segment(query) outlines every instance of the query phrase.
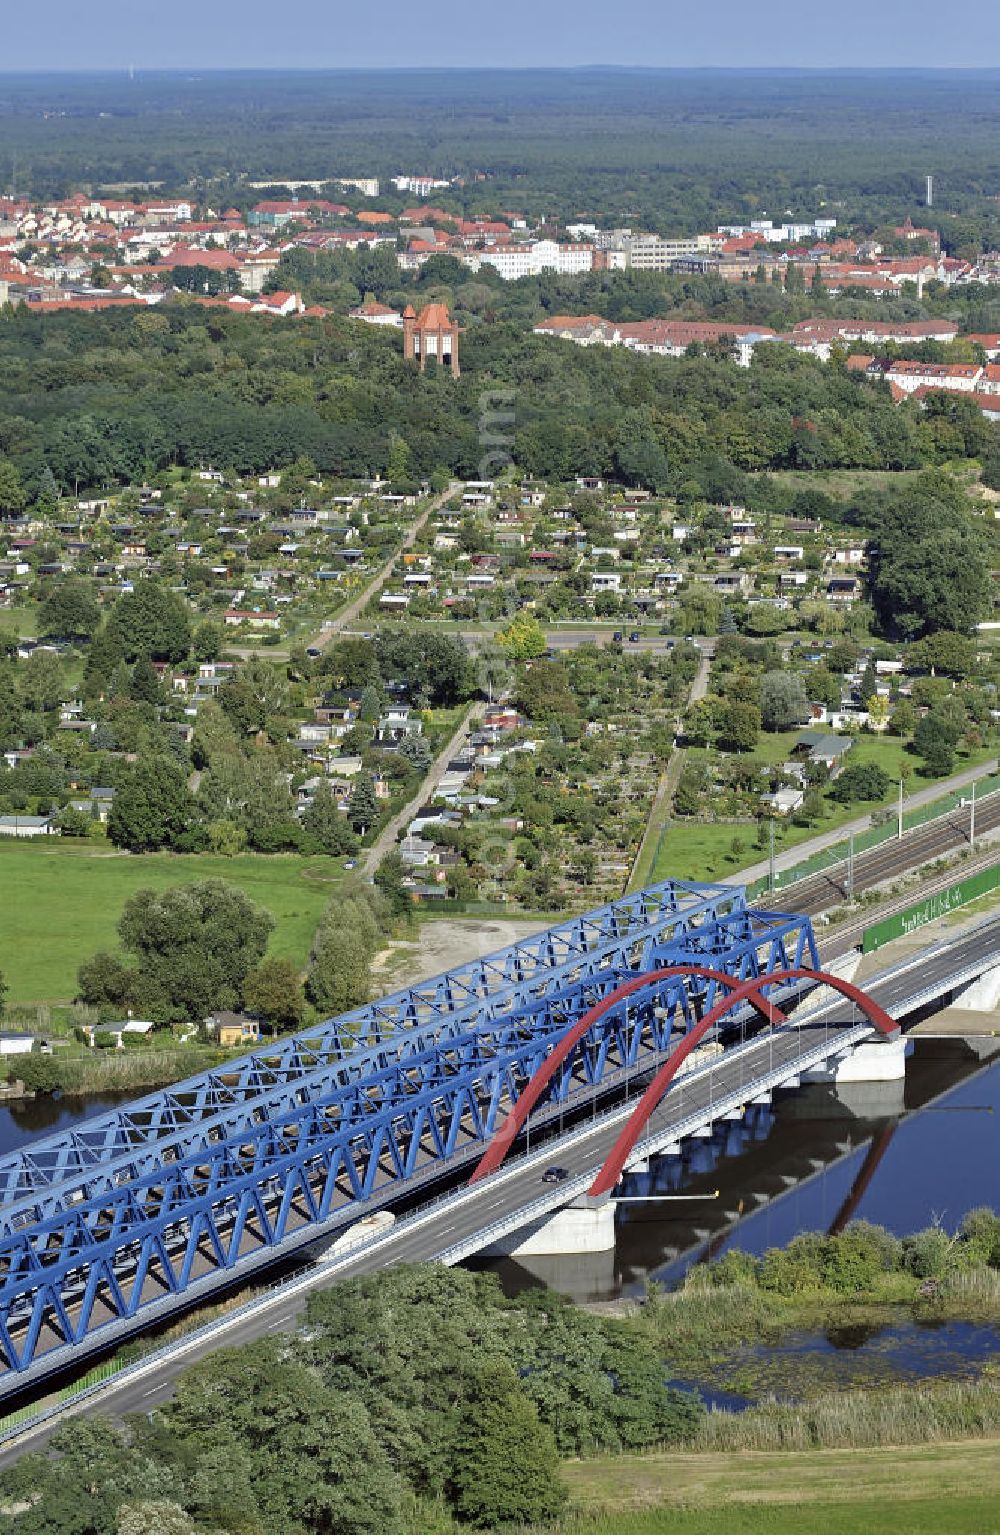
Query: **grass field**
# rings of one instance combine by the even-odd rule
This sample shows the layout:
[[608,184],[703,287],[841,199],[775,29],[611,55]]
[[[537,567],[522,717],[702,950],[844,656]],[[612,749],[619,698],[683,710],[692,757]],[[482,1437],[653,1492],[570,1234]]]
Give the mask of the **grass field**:
[[[710,879],[731,874],[760,861],[768,854],[756,845],[755,825],[708,824],[675,820],[667,823],[654,857],[647,882],[669,878]],[[797,827],[786,821],[775,822],[775,848],[779,853],[869,814],[882,807],[895,805],[896,787],[902,768],[910,770],[904,791],[910,795],[932,786],[935,781],[916,775],[917,760],[896,737],[858,735],[850,754],[851,763],[873,762],[881,766],[894,782],[893,792],[882,802],[856,802],[845,807],[828,800],[829,814],[810,827]],[[763,766],[784,763],[799,733],[762,734],[757,748],[747,759]],[[994,744],[970,754],[957,751],[953,773],[997,757]],[[734,836],[742,841],[745,849],[737,856],[730,851]],[[707,755],[703,751],[689,750],[691,757]]]
[[860,491],[890,487],[898,488],[915,479],[918,471],[899,471],[838,469],[815,471],[778,471],[769,476],[774,482],[795,493],[807,490],[814,490],[830,496],[837,500],[848,499]]
[[563,1465],[574,1506],[582,1511],[582,1517],[567,1524],[572,1535],[768,1535],[946,1535],[1000,1532],[1000,1441],[984,1440],[871,1450],[714,1454],[665,1453],[643,1456],[605,1457]]
[[3,839],[0,848],[0,964],[10,988],[9,1002],[67,1001],[75,994],[77,965],[100,948],[117,947],[116,923],[127,899],[140,887],[161,889],[193,879],[222,878],[241,888],[276,919],[269,951],[304,963],[318,919],[337,883],[344,877],[341,861],[319,856],[247,854],[232,858],[207,855],[148,854],[139,856],[117,853],[104,844],[26,843]]

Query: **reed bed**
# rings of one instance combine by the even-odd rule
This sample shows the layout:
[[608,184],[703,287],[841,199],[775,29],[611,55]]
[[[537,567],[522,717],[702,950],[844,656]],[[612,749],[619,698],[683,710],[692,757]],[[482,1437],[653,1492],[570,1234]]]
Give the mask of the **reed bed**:
[[879,1447],[992,1436],[1000,1432],[1000,1393],[995,1382],[988,1379],[973,1381],[945,1381],[831,1393],[800,1404],[768,1402],[738,1414],[714,1409],[704,1418],[688,1448],[701,1451],[794,1450]]

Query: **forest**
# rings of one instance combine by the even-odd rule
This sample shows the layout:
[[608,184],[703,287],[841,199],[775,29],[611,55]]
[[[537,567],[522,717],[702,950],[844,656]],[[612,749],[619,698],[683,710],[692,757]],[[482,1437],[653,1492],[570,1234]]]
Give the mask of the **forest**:
[[[402,361],[398,336],[337,317],[262,324],[257,317],[204,310],[181,299],[150,312],[44,316],[15,309],[0,318],[0,469],[7,458],[32,500],[51,479],[64,494],[146,481],[172,465],[207,466],[250,475],[308,457],[323,475],[363,476],[403,466],[412,478],[429,478],[436,470],[476,479],[481,458],[480,419],[485,392],[501,387],[514,390],[513,458],[526,474],[553,481],[595,474],[686,498],[759,505],[770,493],[761,471],[850,468],[898,471],[969,458],[984,460],[990,484],[1000,457],[1000,432],[966,399],[938,395],[927,410],[894,404],[886,386],[783,349],[762,349],[747,371],[720,357],[649,358],[618,348],[578,348],[523,333],[511,322],[470,326],[463,340],[463,375],[457,382],[432,370],[419,379]],[[0,475],[0,501],[11,478]]]
[[0,183],[55,196],[87,183],[212,186],[231,201],[251,179],[393,174],[412,170],[462,180],[450,195],[462,212],[507,205],[554,219],[588,216],[680,233],[753,212],[812,211],[830,205],[840,217],[900,216],[920,208],[927,171],[935,172],[943,204],[955,215],[983,212],[983,197],[996,192],[995,169],[1000,153],[996,71],[931,72],[687,71],[599,68],[584,70],[361,71],[177,73],[0,76]]

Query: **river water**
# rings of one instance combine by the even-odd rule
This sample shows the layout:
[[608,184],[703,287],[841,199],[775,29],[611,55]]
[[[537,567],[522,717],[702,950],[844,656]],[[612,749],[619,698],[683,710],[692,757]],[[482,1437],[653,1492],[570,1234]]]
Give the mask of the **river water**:
[[[710,1140],[685,1143],[682,1157],[655,1158],[647,1174],[629,1174],[622,1192],[636,1196],[662,1195],[664,1200],[619,1204],[616,1249],[602,1255],[490,1261],[511,1294],[529,1284],[546,1283],[583,1302],[641,1295],[650,1280],[671,1287],[680,1282],[691,1265],[718,1257],[732,1245],[754,1253],[785,1244],[800,1231],[837,1230],[853,1218],[871,1220],[902,1236],[938,1220],[953,1230],[967,1210],[981,1204],[1000,1209],[1000,1053],[984,1062],[961,1040],[915,1039],[904,1082],[843,1087],[809,1086],[775,1096],[772,1107],[754,1107],[743,1121],[720,1126]],[[987,1040],[983,1048],[1000,1052],[1000,1040]]]
[[[742,1122],[723,1125],[710,1140],[686,1143],[683,1156],[654,1159],[649,1173],[627,1176],[625,1194],[670,1196],[662,1201],[620,1204],[616,1249],[605,1255],[492,1262],[510,1291],[541,1281],[588,1302],[641,1294],[649,1279],[674,1286],[692,1264],[716,1257],[733,1245],[756,1253],[787,1242],[799,1231],[836,1229],[855,1217],[880,1223],[901,1236],[937,1220],[953,1228],[968,1209],[984,1203],[1000,1209],[1000,1053],[983,1063],[961,1040],[916,1040],[907,1063],[905,1083],[867,1084],[839,1089],[816,1085],[777,1095],[771,1108],[753,1108]],[[0,1108],[0,1155],[9,1152],[127,1100],[128,1094],[107,1094],[84,1099],[43,1097]]]
[[19,1150],[48,1135],[68,1129],[105,1110],[127,1101],[136,1095],[127,1093],[106,1093],[83,1098],[59,1097],[45,1094],[33,1099],[17,1100],[0,1108],[0,1156]]
[[[806,1230],[838,1230],[852,1218],[868,1219],[902,1236],[937,1220],[951,1229],[976,1204],[1000,1208],[1000,1159],[997,1155],[1000,1108],[1000,1041],[982,1041],[984,1055],[998,1047],[993,1059],[982,1060],[962,1040],[914,1040],[904,1083],[806,1087],[776,1095],[772,1105],[752,1108],[743,1121],[721,1125],[711,1139],[686,1143],[682,1156],[654,1158],[647,1173],[628,1175],[623,1193],[667,1198],[619,1204],[616,1248],[608,1254],[475,1262],[474,1266],[496,1269],[508,1294],[543,1282],[582,1302],[641,1295],[649,1281],[676,1286],[692,1265],[717,1257],[733,1245],[757,1254]],[[902,1316],[860,1331],[790,1333],[778,1345],[741,1350],[709,1381],[691,1381],[711,1403],[739,1410],[766,1394],[798,1396],[804,1378],[825,1389],[934,1375],[973,1375],[998,1351],[1000,1332],[991,1327],[956,1321],[930,1326]],[[84,1099],[43,1097],[0,1108],[0,1154],[8,1153],[129,1099],[127,1094],[107,1094]]]

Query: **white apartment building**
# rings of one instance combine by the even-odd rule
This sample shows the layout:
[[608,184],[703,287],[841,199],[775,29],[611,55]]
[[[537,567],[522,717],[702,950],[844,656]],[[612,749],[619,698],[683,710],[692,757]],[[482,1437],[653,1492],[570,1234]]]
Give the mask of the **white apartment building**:
[[890,382],[906,393],[912,393],[921,388],[941,389],[975,394],[985,371],[980,365],[954,365],[926,363],[898,360],[885,372],[884,377]]
[[759,234],[770,243],[797,242],[810,239],[820,240],[827,239],[836,228],[837,219],[822,217],[809,222],[794,222],[775,224],[770,220],[754,220],[747,224],[735,224],[718,226],[719,233],[731,237],[741,237],[749,233]]
[[465,264],[477,270],[483,265],[490,265],[506,280],[538,275],[546,269],[564,275],[582,274],[593,270],[593,246],[576,242],[562,243],[548,239],[471,253],[461,258]]
[[400,175],[392,178],[392,185],[398,192],[408,192],[418,197],[427,197],[436,189],[444,188],[450,185],[449,181],[421,175]]

